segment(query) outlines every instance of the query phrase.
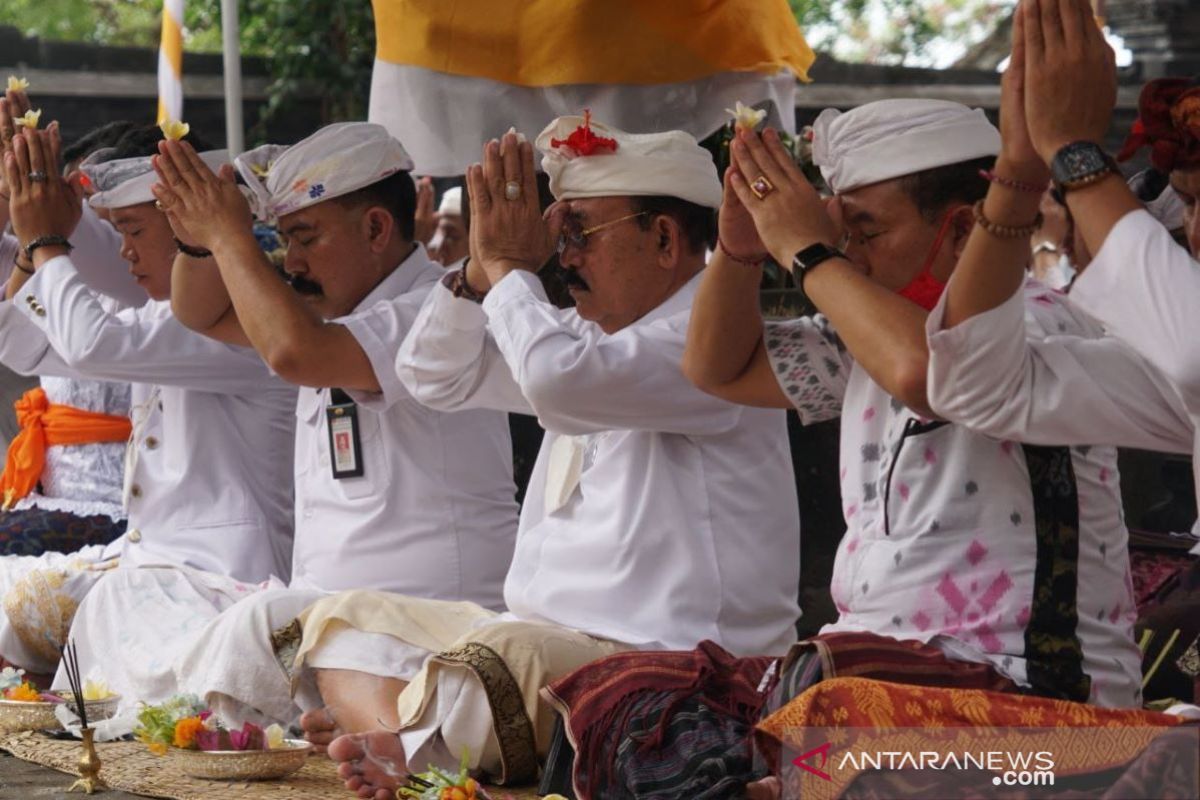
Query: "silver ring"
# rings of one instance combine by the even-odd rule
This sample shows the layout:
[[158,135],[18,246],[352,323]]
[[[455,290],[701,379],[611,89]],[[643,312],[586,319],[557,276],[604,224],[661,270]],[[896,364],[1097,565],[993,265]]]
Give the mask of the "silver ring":
[[505,196],[507,200],[514,201],[518,200],[521,196],[522,190],[521,184],[517,181],[514,180],[506,182],[505,186]]
[[159,200],[155,200],[154,205],[157,210],[161,212],[165,212],[168,207]]
[[39,183],[47,181],[47,173],[40,171],[30,171],[27,176],[28,180],[32,183]]

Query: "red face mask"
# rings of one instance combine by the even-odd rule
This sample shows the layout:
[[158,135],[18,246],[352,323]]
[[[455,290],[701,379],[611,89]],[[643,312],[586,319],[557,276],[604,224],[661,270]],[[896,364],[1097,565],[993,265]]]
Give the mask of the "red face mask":
[[901,289],[897,293],[921,307],[927,311],[931,311],[939,300],[946,287],[945,283],[934,277],[931,271],[932,264],[943,245],[952,220],[952,215],[948,212],[945,216],[931,249],[924,262],[920,273],[907,285]]

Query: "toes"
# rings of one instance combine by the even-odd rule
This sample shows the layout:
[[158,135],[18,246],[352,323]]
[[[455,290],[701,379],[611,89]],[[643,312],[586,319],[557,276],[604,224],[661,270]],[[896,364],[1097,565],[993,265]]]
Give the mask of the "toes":
[[301,728],[306,731],[330,731],[335,728],[336,722],[326,708],[321,708],[306,712],[301,716],[300,721]]
[[342,762],[337,769],[338,775],[344,780],[352,780],[362,775],[361,765],[357,762]]
[[380,789],[376,791],[375,800],[394,800],[394,792],[386,789]]
[[328,750],[330,758],[339,761],[350,761],[362,759],[366,753],[359,736],[349,735],[344,735],[338,737],[330,742]]

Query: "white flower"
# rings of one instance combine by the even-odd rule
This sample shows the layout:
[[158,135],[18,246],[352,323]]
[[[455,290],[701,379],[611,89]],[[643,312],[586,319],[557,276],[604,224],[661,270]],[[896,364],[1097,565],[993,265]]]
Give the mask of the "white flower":
[[747,130],[754,130],[757,125],[763,121],[767,115],[767,111],[758,109],[744,105],[741,101],[737,101],[734,109],[725,109],[728,113],[732,115],[736,127]]
[[15,669],[10,666],[0,670],[0,690],[18,686],[24,681],[25,669]]
[[7,91],[14,92],[19,92],[27,90],[29,86],[29,82],[25,79],[14,76],[9,76],[7,80]]
[[36,129],[38,126],[42,112],[38,109],[28,111],[21,117],[16,118],[14,122],[17,127],[25,127],[31,130]]
[[187,136],[190,131],[190,127],[187,123],[176,120],[164,120],[159,126],[166,140],[178,141]]
[[84,683],[82,692],[84,700],[89,701],[102,700],[114,695],[105,681],[99,680],[87,679]]
[[267,749],[277,749],[283,747],[284,737],[284,730],[279,724],[272,724],[266,728],[264,732]]

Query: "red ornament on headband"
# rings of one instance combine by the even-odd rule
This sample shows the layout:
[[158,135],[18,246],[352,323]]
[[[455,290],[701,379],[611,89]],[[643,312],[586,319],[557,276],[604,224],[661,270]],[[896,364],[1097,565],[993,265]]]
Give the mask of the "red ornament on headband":
[[576,156],[589,156],[600,153],[614,153],[619,146],[615,139],[598,136],[593,132],[590,125],[591,117],[590,110],[584,110],[584,123],[563,140],[551,138],[551,146],[556,148],[565,146],[571,149]]
[[1149,82],[1143,89],[1139,98],[1139,116],[1118,155],[1119,162],[1130,159],[1143,147],[1151,147],[1150,158],[1154,168],[1167,174],[1175,169],[1200,167],[1200,86],[1194,80],[1181,78],[1165,78]]

